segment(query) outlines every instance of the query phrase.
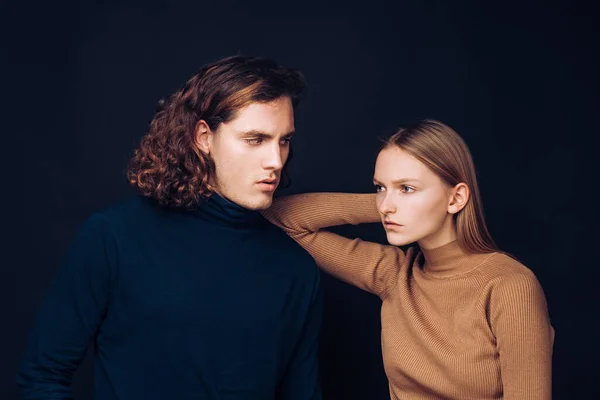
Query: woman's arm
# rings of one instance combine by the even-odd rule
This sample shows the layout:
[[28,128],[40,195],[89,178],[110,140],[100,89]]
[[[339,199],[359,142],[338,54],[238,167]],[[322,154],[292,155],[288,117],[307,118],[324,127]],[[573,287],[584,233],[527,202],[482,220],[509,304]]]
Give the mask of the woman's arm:
[[547,400],[551,399],[551,390],[552,354],[554,338],[554,330],[550,324],[545,296],[536,277],[532,274],[516,274],[503,278],[496,286],[492,296],[490,319],[500,357],[501,373],[505,400],[524,399]]
[[381,221],[375,202],[375,194],[310,193],[285,197],[276,200],[268,210],[263,211],[263,215],[272,223],[281,228],[311,254],[321,268],[340,279],[383,298],[389,288],[394,286],[397,280],[399,267],[404,260],[404,253],[397,247],[368,242],[357,239],[352,240],[321,229],[327,227],[348,224],[370,223]]

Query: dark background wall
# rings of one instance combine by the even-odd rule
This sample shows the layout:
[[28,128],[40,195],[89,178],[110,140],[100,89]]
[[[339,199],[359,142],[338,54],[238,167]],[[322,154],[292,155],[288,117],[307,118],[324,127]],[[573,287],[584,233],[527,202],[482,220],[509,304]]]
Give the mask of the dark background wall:
[[[415,1],[346,3],[305,2],[292,3],[127,1],[15,2],[2,7],[3,77],[2,115],[3,193],[3,242],[0,292],[3,318],[0,341],[0,399],[16,399],[14,375],[34,314],[74,232],[89,213],[133,194],[123,179],[126,162],[148,126],[159,98],[176,90],[203,63],[235,53],[267,56],[304,71],[310,86],[298,111],[291,193],[310,191],[369,192],[378,139],[388,136],[400,125],[425,117],[437,118],[454,127],[469,143],[476,163],[489,226],[498,244],[534,270],[545,291],[556,336],[554,355],[554,396],[558,399],[600,398],[598,355],[598,263],[596,253],[598,236],[591,226],[596,216],[595,186],[598,182],[595,139],[599,132],[598,43],[593,6],[577,3]],[[324,275],[325,309],[321,353],[323,388],[328,399],[384,399],[388,397],[380,352],[379,299]],[[77,399],[90,399],[91,365],[88,359],[75,377]],[[339,232],[381,242],[385,240],[381,226],[341,227]]]

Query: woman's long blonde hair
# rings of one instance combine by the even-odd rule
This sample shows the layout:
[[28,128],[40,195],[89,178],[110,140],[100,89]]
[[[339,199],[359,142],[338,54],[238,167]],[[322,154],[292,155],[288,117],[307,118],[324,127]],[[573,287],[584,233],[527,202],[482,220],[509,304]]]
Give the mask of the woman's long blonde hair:
[[496,246],[486,226],[481,199],[477,182],[475,169],[471,154],[464,140],[450,127],[438,121],[432,120],[423,120],[412,126],[400,129],[385,142],[382,150],[391,147],[397,147],[419,160],[449,185],[454,186],[463,181],[470,190],[470,197],[465,207],[454,216],[457,230],[457,240],[460,247],[465,251],[472,253],[486,253],[498,251]]

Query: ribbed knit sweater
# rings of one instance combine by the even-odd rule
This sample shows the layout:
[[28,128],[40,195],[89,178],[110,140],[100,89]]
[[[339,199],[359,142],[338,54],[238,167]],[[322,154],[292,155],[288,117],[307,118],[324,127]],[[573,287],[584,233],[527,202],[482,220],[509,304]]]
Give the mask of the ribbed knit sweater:
[[540,284],[531,270],[507,255],[497,252],[485,254],[466,254],[455,241],[435,249],[421,250],[417,246],[403,252],[400,248],[356,239],[352,240],[322,229],[331,226],[380,221],[373,195],[324,193],[297,195],[278,199],[264,215],[272,222],[282,228],[311,254],[322,269],[342,280],[374,294],[381,298],[382,353],[392,399],[551,399],[551,365],[554,330],[550,324],[545,297]]

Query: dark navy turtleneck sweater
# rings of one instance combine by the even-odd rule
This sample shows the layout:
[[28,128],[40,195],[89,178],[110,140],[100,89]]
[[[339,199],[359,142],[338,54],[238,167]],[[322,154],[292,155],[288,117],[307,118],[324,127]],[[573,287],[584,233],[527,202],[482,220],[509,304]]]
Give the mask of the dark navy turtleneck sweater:
[[319,272],[312,258],[282,231],[270,224],[257,212],[247,210],[214,194],[208,201],[194,211],[174,211],[159,207],[151,200],[139,197],[94,215],[84,224],[71,246],[66,258],[43,303],[17,376],[24,399],[71,399],[71,378],[90,345],[94,348],[94,395],[96,400],[277,399],[320,399],[317,359],[318,336],[322,311]]

